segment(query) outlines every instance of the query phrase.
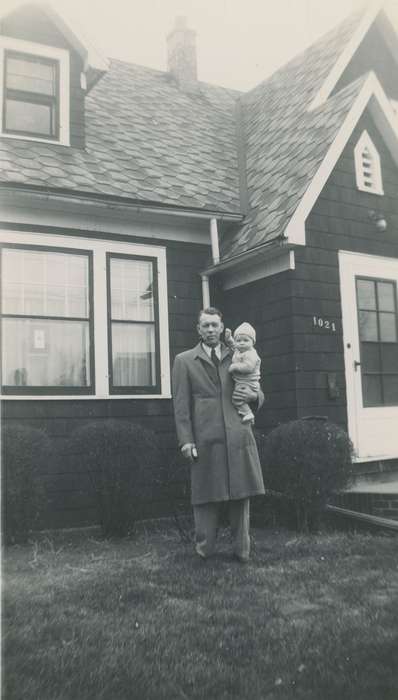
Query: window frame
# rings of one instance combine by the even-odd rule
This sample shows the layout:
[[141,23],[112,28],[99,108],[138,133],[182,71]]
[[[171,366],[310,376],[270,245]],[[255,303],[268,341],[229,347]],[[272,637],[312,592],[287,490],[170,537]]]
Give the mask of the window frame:
[[[55,59],[24,53],[9,49],[4,50],[3,97],[3,111],[2,122],[4,126],[4,134],[21,135],[41,138],[47,140],[59,140],[60,123],[59,118],[60,80],[59,62]],[[44,64],[55,66],[55,92],[54,96],[47,96],[43,93],[26,91],[7,87],[7,65],[10,57],[18,58],[39,60]],[[7,99],[11,99],[26,104],[37,104],[51,107],[51,114],[54,115],[54,133],[47,135],[42,132],[38,132],[26,131],[8,128],[6,124],[6,115]],[[18,98],[23,96],[23,100]]]
[[[100,236],[96,238],[83,232],[44,233],[40,231],[1,229],[0,234],[0,244],[11,247],[15,244],[23,248],[31,247],[36,249],[42,246],[54,252],[92,251],[93,272],[92,281],[94,332],[94,362],[92,366],[95,393],[87,394],[77,393],[73,387],[72,393],[49,393],[44,386],[44,391],[36,394],[29,394],[24,386],[18,394],[4,393],[0,387],[0,394],[4,400],[77,400],[110,399],[114,400],[130,398],[139,400],[144,399],[171,399],[170,347],[168,309],[167,259],[165,246],[128,240],[126,236],[121,239],[116,237],[106,238]],[[159,351],[157,356],[159,389],[158,393],[110,393],[109,381],[108,322],[107,292],[106,252],[142,258],[155,258],[157,265],[157,273],[154,280],[158,289],[158,306],[155,312],[158,316]]]
[[[121,253],[114,253],[106,252],[106,259],[107,297],[107,317],[108,339],[109,394],[157,394],[160,390],[160,349],[159,326],[159,305],[157,259],[153,257],[132,255]],[[112,319],[111,278],[111,259],[144,260],[152,263],[153,279],[154,311],[154,319],[153,323],[155,330],[155,354],[156,384],[148,386],[129,386],[121,387],[113,385],[113,360],[112,337],[112,323],[125,323],[130,324],[137,323],[137,321],[120,321]]]
[[[70,58],[68,50],[30,42],[0,35],[0,137],[26,140],[70,146]],[[58,87],[57,94],[57,128],[55,137],[14,130],[7,130],[5,126],[5,112],[7,92],[6,85],[6,69],[7,57],[9,53],[16,54],[21,54],[27,57],[42,59],[44,62],[48,61],[55,62],[57,66],[57,83]],[[37,93],[35,93],[25,93],[31,97]]]
[[[392,341],[391,344],[398,345],[398,286],[396,281],[388,278],[380,277],[373,277],[365,275],[355,275],[355,287],[357,315],[358,335],[361,368],[362,408],[375,408],[398,407],[398,403],[389,403],[385,402],[383,376],[398,376],[398,373],[388,372],[383,372],[383,367],[381,347],[384,344],[388,344],[388,341],[363,341],[360,336],[359,315],[361,310],[359,304],[358,281],[367,281],[375,284],[375,288],[377,333],[379,338],[381,337],[380,320],[380,313],[389,313],[394,317],[395,323],[395,330],[397,341]],[[363,358],[362,347],[362,343],[371,343],[377,346],[379,359],[380,368],[380,372],[363,372],[362,367]],[[375,375],[381,378],[380,387],[382,403],[365,402],[363,377]],[[389,312],[380,311],[377,287],[377,283],[387,283],[393,286],[394,294],[393,299],[394,301],[394,310]]]
[[[0,242],[0,270],[2,274],[2,253],[4,249],[13,249],[60,253],[75,255],[82,255],[88,259],[88,292],[89,314],[87,319],[76,317],[66,317],[18,314],[3,314],[3,299],[0,297],[0,317],[1,321],[0,330],[2,335],[2,322],[4,318],[25,318],[49,321],[81,321],[88,322],[89,332],[90,384],[86,387],[62,387],[54,385],[50,386],[23,386],[3,385],[2,378],[2,362],[0,363],[1,393],[7,396],[22,396],[30,395],[35,396],[46,395],[95,395],[95,366],[94,343],[94,316],[93,267],[93,251],[87,250],[37,245],[12,244]],[[3,349],[1,336],[0,348]]]

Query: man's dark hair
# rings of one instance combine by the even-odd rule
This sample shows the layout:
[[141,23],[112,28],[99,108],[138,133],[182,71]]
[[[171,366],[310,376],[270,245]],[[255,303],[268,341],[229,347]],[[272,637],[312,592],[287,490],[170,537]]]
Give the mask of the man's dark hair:
[[198,315],[198,323],[200,323],[201,317],[204,314],[215,315],[219,316],[219,317],[222,322],[222,313],[217,308],[213,307],[206,307],[208,308],[201,309]]

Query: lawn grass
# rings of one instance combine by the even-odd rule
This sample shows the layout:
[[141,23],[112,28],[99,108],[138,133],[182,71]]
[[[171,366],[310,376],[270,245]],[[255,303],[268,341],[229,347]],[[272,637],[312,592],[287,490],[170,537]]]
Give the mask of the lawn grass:
[[17,546],[7,550],[3,564],[4,595],[3,608],[3,690],[5,699],[54,700],[176,700],[180,698],[196,700],[398,700],[398,541],[396,536],[336,533],[302,537],[291,532],[255,529],[252,559],[247,566],[231,560],[227,535],[222,536],[217,556],[205,562],[195,557],[190,544],[182,543],[176,531],[142,533],[133,538],[114,542],[87,537],[76,542],[44,540],[29,546]]

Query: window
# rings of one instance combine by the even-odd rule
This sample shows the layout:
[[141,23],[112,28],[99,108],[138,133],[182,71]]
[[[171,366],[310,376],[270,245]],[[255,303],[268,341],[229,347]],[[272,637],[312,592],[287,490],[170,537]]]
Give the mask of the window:
[[358,189],[375,194],[382,195],[384,194],[383,190],[381,168],[379,155],[371,139],[365,130],[361,136],[355,148],[354,153],[355,162],[356,182]]
[[357,301],[362,378],[363,405],[367,407],[371,406],[398,405],[398,325],[397,302],[397,290],[395,282],[381,279],[356,278]]
[[159,372],[158,363],[159,351],[157,311],[158,306],[156,281],[157,275],[155,260],[150,259],[108,254],[108,287],[110,367],[110,391],[131,393],[138,392],[149,393],[159,391]]
[[92,370],[93,366],[92,347],[92,303],[90,298],[91,261],[89,252],[76,252],[18,247],[3,247],[1,259],[2,271],[2,367],[3,389],[5,393],[88,393],[93,392]]
[[8,399],[69,398],[78,395],[80,399],[99,398],[153,397],[170,399],[170,375],[166,251],[162,246],[63,235],[8,231],[1,230],[0,234],[2,355],[1,360],[3,393]]
[[57,139],[59,130],[58,102],[59,88],[58,63],[59,62],[30,55],[11,52],[7,51],[5,55],[5,69],[4,110],[3,123],[5,132],[33,135]]
[[69,52],[65,50],[6,37],[0,37],[0,56],[1,134],[10,138],[20,138],[69,145],[69,87],[70,83],[69,68]]

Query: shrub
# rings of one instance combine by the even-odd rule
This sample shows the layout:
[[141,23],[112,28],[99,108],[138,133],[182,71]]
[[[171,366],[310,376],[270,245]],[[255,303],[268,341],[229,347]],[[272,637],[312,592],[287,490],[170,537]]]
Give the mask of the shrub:
[[155,434],[140,425],[118,420],[109,419],[101,421],[91,421],[75,431],[72,435],[70,447],[82,469],[88,471],[96,498],[101,529],[104,536],[123,536],[131,532],[136,521],[143,495],[154,478],[160,463],[160,452]]
[[6,424],[3,433],[3,484],[4,528],[5,542],[9,544],[17,542],[26,542],[30,531],[38,526],[45,506],[45,491],[39,476],[40,469],[50,460],[51,450],[51,444],[47,435],[44,431],[27,426]]
[[263,470],[266,489],[280,493],[289,499],[295,507],[297,525],[300,530],[317,529],[319,525],[320,514],[328,499],[332,494],[348,485],[352,477],[352,461],[353,447],[348,435],[343,429],[323,418],[309,417],[282,424],[259,441],[259,449]]

